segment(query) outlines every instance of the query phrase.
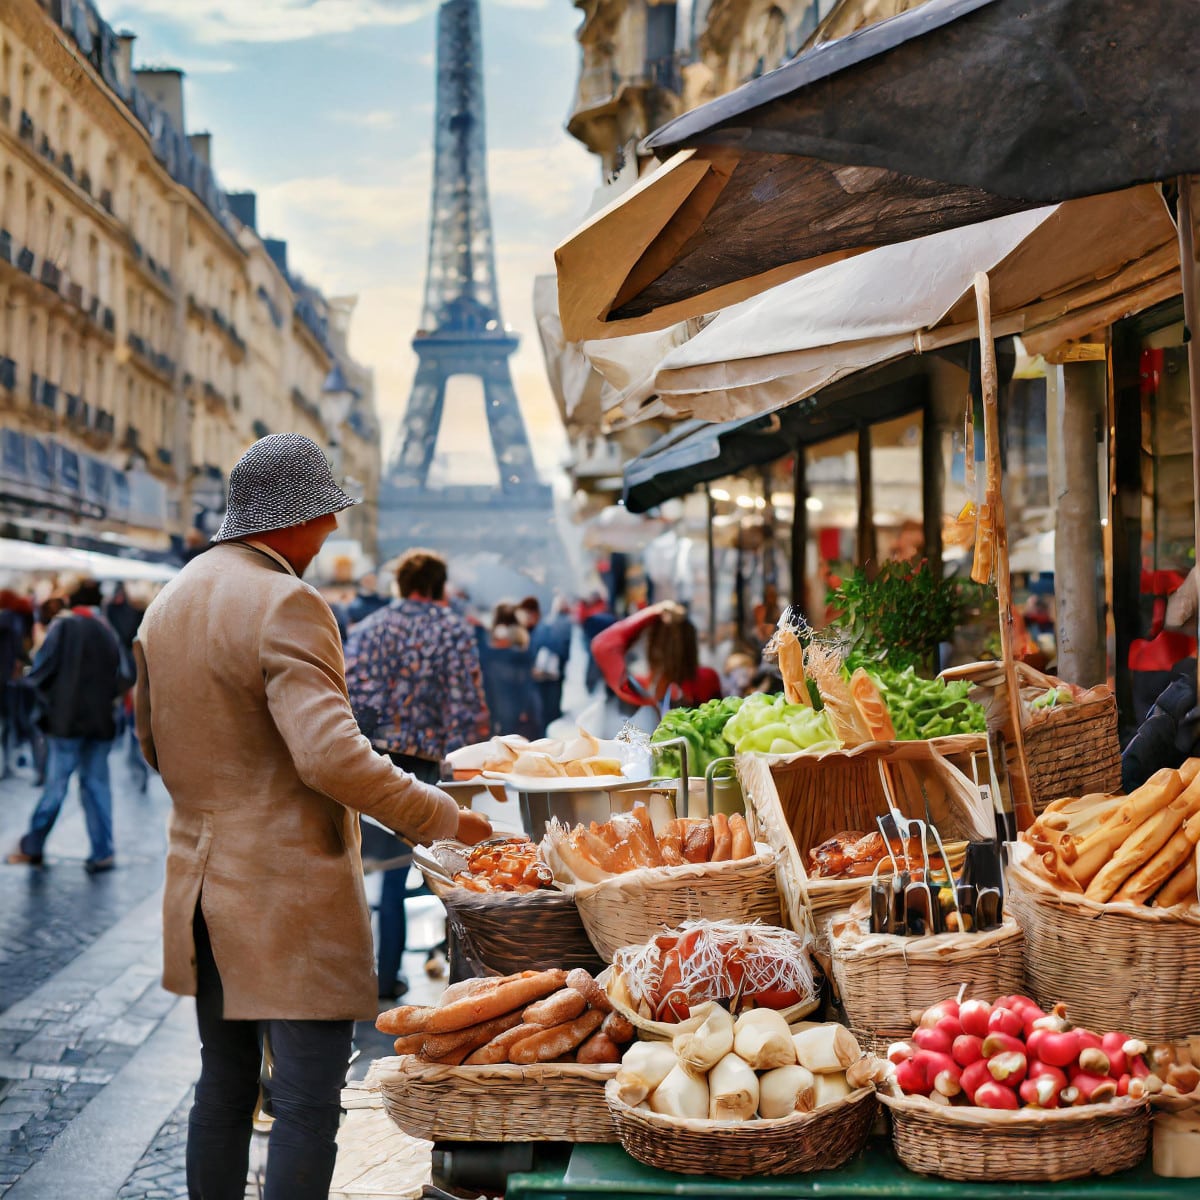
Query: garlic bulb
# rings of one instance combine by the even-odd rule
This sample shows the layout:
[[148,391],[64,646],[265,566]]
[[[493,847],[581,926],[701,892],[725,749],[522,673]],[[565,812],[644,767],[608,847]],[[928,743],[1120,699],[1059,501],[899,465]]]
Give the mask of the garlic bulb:
[[758,1077],[746,1062],[735,1053],[728,1053],[713,1067],[708,1077],[709,1097],[709,1118],[715,1121],[738,1122],[753,1119],[758,1108],[760,1089]]
[[734,1022],[732,1017],[724,1008],[714,1004],[699,1027],[694,1032],[677,1035],[672,1042],[674,1052],[682,1064],[693,1073],[702,1074],[710,1070],[734,1048]]
[[838,1024],[828,1023],[804,1030],[791,1036],[796,1060],[815,1074],[842,1072],[862,1056],[862,1052],[856,1040],[847,1028]]
[[618,1097],[626,1104],[636,1106],[656,1089],[677,1064],[676,1055],[669,1044],[662,1042],[634,1042],[626,1050],[616,1077]]
[[811,1112],[815,1106],[815,1086],[813,1074],[806,1068],[797,1065],[780,1067],[763,1073],[759,1079],[759,1115],[765,1119],[781,1118],[796,1112]]
[[690,1074],[677,1063],[650,1096],[650,1105],[654,1112],[667,1116],[683,1118],[707,1119],[709,1114],[709,1089],[706,1081]]
[[747,1011],[738,1018],[734,1032],[734,1051],[755,1070],[763,1070],[795,1064],[797,1060],[788,1025],[779,1012],[771,1009],[760,1008]]

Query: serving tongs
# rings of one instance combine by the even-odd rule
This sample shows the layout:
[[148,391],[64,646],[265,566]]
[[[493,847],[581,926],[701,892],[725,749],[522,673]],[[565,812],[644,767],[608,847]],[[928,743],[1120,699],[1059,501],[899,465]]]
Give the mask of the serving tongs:
[[[920,787],[925,808],[927,829],[932,835],[946,875],[946,879],[953,901],[954,912],[957,920],[957,931],[965,933],[964,914],[955,878],[938,829],[931,819],[931,809],[927,790],[924,781],[920,781]],[[944,932],[945,921],[943,921],[939,903],[938,910],[939,924]]]

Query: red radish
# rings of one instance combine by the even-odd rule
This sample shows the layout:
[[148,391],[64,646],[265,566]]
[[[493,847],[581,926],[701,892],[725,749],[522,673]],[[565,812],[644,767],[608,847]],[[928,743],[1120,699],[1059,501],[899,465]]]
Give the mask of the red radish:
[[965,1067],[982,1058],[982,1042],[979,1037],[967,1034],[962,1034],[954,1040],[951,1053],[954,1059],[960,1066]]
[[953,1039],[944,1030],[936,1028],[920,1027],[913,1032],[912,1041],[922,1050],[934,1051],[940,1053],[949,1054],[953,1045]]
[[1078,1089],[1072,1086],[1069,1086],[1061,1090],[1059,1097],[1060,1107],[1066,1107],[1073,1106],[1081,1103],[1081,1097]]
[[987,1063],[989,1072],[995,1080],[1007,1083],[1010,1087],[1014,1087],[1024,1079],[1027,1071],[1027,1059],[1023,1053],[1015,1052],[1006,1052],[998,1054],[987,1059]]
[[1079,1037],[1081,1050],[1089,1047],[1098,1049],[1102,1049],[1102,1040],[1100,1036],[1091,1031],[1081,1027],[1077,1027],[1075,1031]]
[[944,1033],[949,1037],[952,1043],[955,1038],[962,1035],[963,1031],[958,1017],[949,1015],[941,1018],[933,1028]]
[[1130,1041],[1123,1034],[1116,1032],[1109,1032],[1102,1036],[1102,1049],[1109,1059],[1110,1067],[1109,1074],[1119,1077],[1127,1072],[1128,1068],[1124,1046]]
[[1054,1032],[1047,1030],[1037,1042],[1036,1056],[1042,1061],[1054,1066],[1065,1067],[1072,1065],[1078,1057],[1081,1047],[1080,1039],[1077,1031]]
[[959,1018],[964,1033],[981,1038],[985,1037],[988,1032],[988,1022],[993,1007],[985,1001],[977,999],[972,999],[967,1001],[960,1007]]
[[993,1080],[986,1083],[979,1087],[975,1093],[974,1102],[977,1106],[992,1109],[1016,1110],[1019,1106],[1018,1098],[1013,1089]]
[[932,1083],[919,1068],[913,1058],[900,1062],[896,1067],[896,1080],[897,1084],[905,1094],[917,1094],[927,1096],[932,1089]]
[[1117,1083],[1117,1097],[1123,1097],[1130,1094],[1130,1085],[1132,1081],[1132,1077],[1127,1073],[1121,1075]]
[[947,1096],[957,1095],[961,1090],[959,1083],[960,1069],[948,1055],[928,1050],[918,1050],[911,1061],[912,1067],[920,1076],[927,1089],[923,1094],[928,1094],[932,1090],[936,1090]]
[[994,1006],[988,1020],[988,1033],[999,1032],[1014,1037],[1019,1037],[1024,1031],[1023,1023],[1019,1015],[1009,1009]]
[[1070,1028],[1067,1016],[1065,1005],[1059,1003],[1052,1008],[1051,1012],[1042,1017],[1037,1018],[1033,1023],[1034,1028],[1044,1028],[1056,1031],[1062,1031]]
[[935,1077],[934,1082],[933,1094],[939,1094],[949,1098],[955,1097],[962,1093],[960,1074],[957,1068],[952,1072],[947,1070],[939,1072]]
[[1067,1079],[1065,1073],[1059,1068],[1037,1060],[1033,1060],[1029,1063],[1027,1075],[1029,1079],[1052,1078],[1060,1089],[1067,1086]]
[[990,1034],[982,1041],[981,1051],[984,1057],[989,1059],[995,1055],[1003,1053],[1017,1053],[1025,1055],[1028,1048],[1020,1038],[1001,1033],[995,1032]]
[[1116,1078],[1121,1072],[1112,1070],[1109,1057],[1103,1050],[1089,1045],[1081,1051],[1079,1057],[1079,1067],[1085,1073],[1103,1077],[1111,1074]]
[[1130,1062],[1131,1073],[1135,1079],[1145,1079],[1151,1074],[1150,1069],[1147,1063],[1143,1057],[1137,1056]]
[[1026,1034],[1025,1042],[1027,1054],[1033,1059],[1040,1059],[1041,1045],[1042,1040],[1046,1035],[1048,1031],[1044,1029],[1033,1029]]
[[1102,1103],[1113,1099],[1117,1093],[1117,1082],[1110,1078],[1097,1076],[1080,1071],[1075,1073],[1071,1076],[1071,1086],[1078,1090],[1082,1103]]
[[922,1016],[919,1025],[925,1027],[933,1027],[944,1017],[948,1016],[957,1019],[959,1014],[959,1002],[952,998],[938,1003],[927,1009]]
[[973,1103],[976,1091],[981,1086],[992,1081],[986,1062],[982,1059],[964,1068],[960,1077],[960,1083],[969,1101]]
[[915,1048],[910,1042],[898,1041],[890,1044],[887,1050],[887,1058],[890,1063],[897,1064],[912,1058],[915,1052]]
[[1020,1085],[1019,1094],[1022,1101],[1028,1105],[1045,1109],[1058,1107],[1058,1097],[1062,1087],[1051,1076],[1042,1076],[1036,1079],[1026,1078]]

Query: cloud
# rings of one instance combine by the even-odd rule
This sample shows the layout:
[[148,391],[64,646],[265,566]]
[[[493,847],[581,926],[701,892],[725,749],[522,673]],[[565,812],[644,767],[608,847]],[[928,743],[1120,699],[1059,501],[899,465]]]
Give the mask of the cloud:
[[386,110],[371,110],[363,112],[337,111],[330,114],[331,119],[337,122],[375,130],[393,129],[397,121],[397,113]]
[[167,19],[200,43],[210,44],[236,42],[285,42],[349,32],[365,28],[407,25],[435,10],[437,0],[134,0],[117,5],[111,18],[116,24],[131,23],[146,17]]

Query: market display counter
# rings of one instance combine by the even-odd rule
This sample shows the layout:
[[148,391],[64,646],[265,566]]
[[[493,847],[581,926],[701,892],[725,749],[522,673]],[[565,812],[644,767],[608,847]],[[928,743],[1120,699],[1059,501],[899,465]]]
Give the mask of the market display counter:
[[887,1141],[876,1138],[861,1157],[837,1171],[798,1175],[727,1180],[675,1174],[641,1165],[616,1145],[581,1145],[573,1148],[566,1163],[549,1153],[539,1160],[539,1171],[509,1176],[505,1200],[581,1200],[585,1197],[618,1196],[625,1200],[655,1200],[660,1197],[706,1197],[819,1198],[906,1197],[915,1200],[1091,1200],[1180,1200],[1197,1196],[1196,1180],[1159,1178],[1152,1173],[1149,1156],[1137,1169],[1116,1175],[1050,1183],[972,1183],[932,1178],[910,1173],[897,1162]]

